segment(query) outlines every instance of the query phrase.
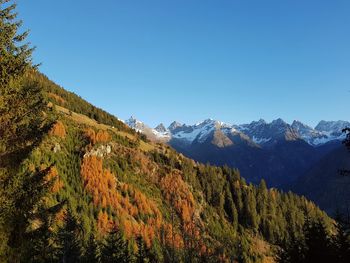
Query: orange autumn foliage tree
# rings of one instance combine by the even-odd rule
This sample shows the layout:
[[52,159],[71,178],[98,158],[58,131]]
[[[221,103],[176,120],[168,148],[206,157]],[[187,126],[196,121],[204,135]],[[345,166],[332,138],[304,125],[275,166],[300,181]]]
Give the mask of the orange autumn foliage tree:
[[61,121],[57,121],[52,127],[49,132],[50,135],[56,136],[61,138],[65,138],[66,134],[66,130],[64,125]]
[[100,211],[98,215],[97,222],[97,228],[102,236],[107,234],[111,229],[113,225],[113,221],[109,218],[108,214],[104,211]]
[[109,142],[111,139],[111,137],[108,131],[102,130],[100,130],[96,133],[94,129],[90,128],[86,128],[84,132],[84,136],[88,139],[91,144],[93,145],[100,142],[101,143]]
[[96,134],[94,129],[90,128],[86,128],[88,129],[85,129],[83,133],[85,138],[92,144],[96,143],[95,142],[95,138]]
[[183,235],[192,240],[196,240],[196,242],[201,243],[200,238],[200,231],[199,227],[195,223],[195,201],[193,196],[187,184],[183,180],[180,174],[176,172],[172,174],[167,175],[161,179],[160,186],[162,190],[164,196],[167,201],[169,201],[182,220],[182,228],[184,231]]
[[60,223],[62,223],[65,219],[67,210],[66,212],[66,209],[61,209],[55,216],[55,220]]
[[96,139],[95,137],[96,142],[109,142],[111,140],[111,136],[110,135],[107,131],[101,130],[99,130],[96,134]]
[[163,235],[161,238],[161,240],[164,245],[167,244],[174,248],[179,249],[184,247],[184,242],[182,236],[178,233],[173,225],[169,223],[165,223],[163,226],[162,231],[163,229]]
[[54,165],[53,167],[51,167],[48,173],[45,177],[46,182],[53,182],[52,187],[51,185],[51,190],[53,193],[57,193],[59,190],[63,188],[64,184],[62,180],[59,177],[57,169]]
[[192,218],[195,211],[195,203],[194,198],[186,183],[184,182],[179,174],[170,174],[172,175],[167,175],[161,179],[160,185],[164,195],[166,199],[172,203],[184,222],[188,222],[192,221]]

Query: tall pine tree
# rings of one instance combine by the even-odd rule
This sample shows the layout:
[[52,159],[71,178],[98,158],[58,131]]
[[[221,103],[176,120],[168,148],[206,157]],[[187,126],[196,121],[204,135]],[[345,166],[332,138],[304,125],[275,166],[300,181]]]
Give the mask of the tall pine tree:
[[91,234],[87,245],[86,248],[83,261],[85,263],[97,263],[101,262],[101,258],[100,247],[99,242],[98,242],[93,234]]
[[60,262],[67,263],[71,262],[72,263],[79,262],[82,256],[82,248],[80,238],[82,236],[81,233],[80,225],[76,217],[72,213],[70,209],[68,209],[65,215],[64,226],[59,230],[58,235],[58,242],[59,248],[58,257]]
[[30,45],[24,42],[29,32],[18,33],[22,22],[17,19],[16,6],[9,0],[0,0],[0,260],[5,259],[14,262],[18,262],[26,248],[31,243],[26,234],[33,217],[33,212],[38,205],[47,188],[44,182],[45,171],[28,172],[21,169],[22,163],[28,156],[34,147],[39,144],[49,125],[46,121],[47,117],[44,113],[46,105],[39,87],[33,82],[24,82],[24,75],[30,70],[34,70],[31,61],[31,56],[33,49]]
[[114,262],[127,263],[131,261],[131,254],[128,247],[127,241],[125,241],[120,231],[115,227],[109,232],[109,233],[102,247],[101,256],[102,262],[110,263]]

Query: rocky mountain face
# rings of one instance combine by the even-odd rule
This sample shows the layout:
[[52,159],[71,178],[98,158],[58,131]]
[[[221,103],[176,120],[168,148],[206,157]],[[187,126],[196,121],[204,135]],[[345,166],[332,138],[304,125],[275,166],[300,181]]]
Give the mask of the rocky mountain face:
[[225,165],[238,168],[243,176],[249,181],[257,183],[264,178],[269,186],[289,189],[294,182],[326,154],[339,145],[344,136],[342,129],[350,125],[348,121],[322,121],[314,128],[298,121],[288,124],[280,118],[269,123],[263,120],[255,121],[248,124],[236,125],[231,125],[212,119],[208,119],[193,125],[182,124],[174,121],[167,129],[162,123],[153,129],[132,118],[125,122],[131,127],[146,134],[153,140],[161,140],[187,156],[201,162],[219,165]]
[[163,124],[162,123],[160,124],[156,127],[155,128],[156,131],[160,133],[164,133],[167,132],[167,131]]
[[247,135],[255,142],[262,145],[273,144],[279,141],[283,140],[294,141],[300,138],[295,130],[288,124],[281,119],[278,119],[271,122],[272,123],[267,123],[263,120],[255,121],[249,124],[243,124],[238,127],[242,133],[244,133]]
[[316,145],[321,144],[329,140],[328,136],[320,131],[316,129],[314,129],[307,125],[302,123],[299,121],[293,121],[292,125],[291,126],[299,135],[301,138],[305,140],[308,144],[312,145]]

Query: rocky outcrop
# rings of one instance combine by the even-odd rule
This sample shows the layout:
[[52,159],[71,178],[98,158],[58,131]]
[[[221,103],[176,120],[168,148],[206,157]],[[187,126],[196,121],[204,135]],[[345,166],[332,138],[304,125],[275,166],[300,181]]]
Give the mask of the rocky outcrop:
[[102,158],[108,155],[112,152],[112,146],[109,144],[105,145],[101,145],[98,147],[89,151],[84,154],[84,158],[87,157],[92,156],[96,156]]

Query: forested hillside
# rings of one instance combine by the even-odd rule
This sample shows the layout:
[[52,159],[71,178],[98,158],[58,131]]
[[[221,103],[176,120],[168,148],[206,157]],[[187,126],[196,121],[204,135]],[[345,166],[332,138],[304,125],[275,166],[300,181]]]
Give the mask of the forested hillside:
[[[0,262],[246,262],[295,262],[295,248],[301,248],[301,256],[313,263],[316,242],[321,242],[326,246],[316,254],[327,259],[334,259],[344,255],[348,245],[345,232],[338,231],[338,225],[313,203],[290,192],[284,194],[276,189],[268,189],[262,180],[258,186],[246,183],[237,170],[230,168],[205,165],[184,157],[168,146],[149,142],[146,138],[132,131],[115,117],[57,86],[40,73],[31,63],[32,48],[22,43],[28,33],[18,34],[20,23],[15,22],[14,5],[8,5],[8,1],[0,0],[0,82],[1,86],[0,119]],[[339,237],[346,237],[339,242],[328,241]]]

